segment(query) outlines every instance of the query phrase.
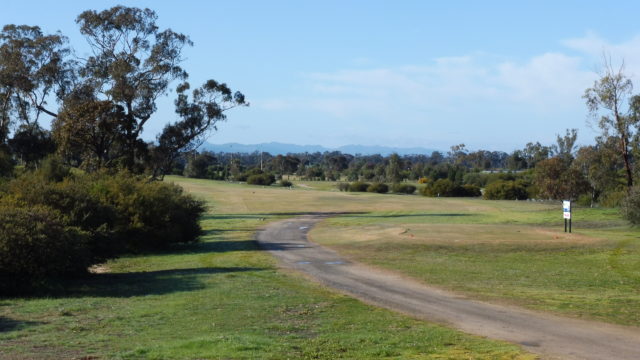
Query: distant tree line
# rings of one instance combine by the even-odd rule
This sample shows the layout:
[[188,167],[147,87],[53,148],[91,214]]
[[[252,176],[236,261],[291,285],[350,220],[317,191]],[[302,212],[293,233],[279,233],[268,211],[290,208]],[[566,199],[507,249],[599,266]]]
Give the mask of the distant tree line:
[[[247,174],[258,172],[271,174],[276,178],[296,177],[305,180],[320,180],[352,182],[354,191],[366,191],[367,186],[361,184],[421,182],[421,194],[428,196],[480,196],[480,189],[484,190],[484,197],[488,199],[568,199],[577,200],[586,205],[603,204],[607,206],[618,206],[626,193],[622,174],[623,164],[616,156],[616,137],[599,138],[595,145],[577,147],[577,129],[568,129],[565,134],[558,135],[555,144],[543,145],[538,142],[529,144],[510,153],[484,150],[469,151],[464,144],[455,145],[446,153],[403,155],[393,154],[386,156],[378,155],[345,154],[340,152],[292,153],[284,155],[273,155],[267,152],[235,153],[189,152],[177,160],[171,173],[190,177],[237,181],[246,181]],[[341,190],[350,191],[344,185]]]

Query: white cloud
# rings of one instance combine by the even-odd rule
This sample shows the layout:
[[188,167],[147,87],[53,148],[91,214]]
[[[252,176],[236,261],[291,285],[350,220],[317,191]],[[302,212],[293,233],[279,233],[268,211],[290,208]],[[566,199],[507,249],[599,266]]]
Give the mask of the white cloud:
[[[293,96],[265,101],[260,106],[274,110],[295,112],[300,121],[321,121],[328,128],[340,128],[344,137],[360,136],[364,139],[405,139],[415,145],[420,141],[411,138],[424,138],[425,142],[463,142],[488,147],[492,144],[524,143],[533,139],[553,141],[553,134],[562,132],[566,128],[583,128],[582,139],[593,138],[585,127],[586,109],[581,95],[597,78],[594,65],[601,62],[602,49],[612,54],[612,60],[624,57],[629,75],[640,74],[640,35],[622,43],[611,43],[594,33],[588,33],[583,37],[561,41],[566,50],[538,54],[522,60],[484,53],[475,53],[462,56],[433,58],[427,61],[392,67],[364,67],[364,63],[340,70],[302,74]],[[494,136],[493,128],[514,128],[514,136]],[[320,131],[314,136],[323,136]]]
[[617,43],[613,43],[605,39],[593,32],[587,32],[584,37],[568,39],[561,42],[568,48],[577,52],[584,56],[586,60],[594,71],[600,70],[600,65],[602,64],[603,56],[609,57],[614,67],[624,63],[627,74],[636,80],[640,80],[640,35],[637,35],[625,41]]
[[493,102],[497,105],[509,103],[529,106],[543,112],[549,107],[570,106],[579,101],[584,89],[594,80],[594,74],[583,69],[582,59],[558,53],[546,53],[522,63],[507,61],[488,63],[482,55],[438,58],[425,65],[412,65],[393,68],[362,69],[309,74],[310,90],[316,98],[313,102],[318,110],[342,117],[373,109],[381,110],[410,106],[422,109],[435,109],[460,110],[459,105],[477,102]]

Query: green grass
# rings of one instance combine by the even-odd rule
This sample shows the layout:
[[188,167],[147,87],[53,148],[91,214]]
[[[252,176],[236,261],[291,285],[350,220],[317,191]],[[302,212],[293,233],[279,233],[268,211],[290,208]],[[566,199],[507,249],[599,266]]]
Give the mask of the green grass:
[[366,214],[342,215],[324,222],[310,233],[313,240],[333,247],[356,260],[398,271],[427,283],[461,292],[477,298],[526,306],[534,309],[640,327],[640,258],[640,231],[625,225],[615,209],[579,209],[575,212],[574,233],[564,234],[560,209],[556,206],[509,202],[485,202],[496,208],[481,212],[458,211],[449,205],[446,212],[374,212]]
[[[323,199],[320,192],[255,187],[206,181],[190,181],[172,178],[211,202],[211,211],[202,221],[206,233],[201,243],[179,247],[170,252],[122,258],[105,264],[109,272],[61,283],[46,296],[18,299],[0,298],[0,359],[70,359],[94,356],[103,359],[290,359],[381,358],[426,359],[529,359],[534,358],[512,345],[478,338],[363,304],[353,299],[327,290],[294,273],[280,270],[271,256],[259,250],[253,240],[254,230],[270,221],[288,217],[316,201],[320,204],[317,211],[324,211],[335,206],[335,201]],[[274,198],[285,199],[283,204],[272,203]],[[376,198],[367,198],[366,205]],[[363,205],[357,200],[355,208]]]

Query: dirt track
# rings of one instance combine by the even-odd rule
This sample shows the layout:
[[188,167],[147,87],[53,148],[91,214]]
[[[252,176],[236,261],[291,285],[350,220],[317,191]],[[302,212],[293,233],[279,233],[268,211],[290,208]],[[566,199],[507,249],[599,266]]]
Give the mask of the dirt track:
[[640,329],[559,317],[514,307],[500,306],[472,300],[458,295],[430,287],[422,283],[365,265],[349,262],[333,251],[308,241],[306,234],[313,225],[327,216],[325,215],[309,215],[270,224],[256,235],[260,245],[280,260],[283,266],[300,271],[328,286],[369,303],[411,315],[415,317],[447,325],[469,333],[507,341],[518,344],[530,352],[540,354],[543,358],[576,359],[640,359]]

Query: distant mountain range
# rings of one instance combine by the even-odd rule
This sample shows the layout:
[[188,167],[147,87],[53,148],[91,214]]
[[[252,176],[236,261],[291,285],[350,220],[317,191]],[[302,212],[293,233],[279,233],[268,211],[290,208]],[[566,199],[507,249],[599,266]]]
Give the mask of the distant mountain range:
[[318,145],[301,145],[270,142],[271,143],[251,144],[228,143],[222,144],[205,143],[199,149],[215,152],[251,153],[257,151],[267,152],[273,155],[292,153],[303,153],[307,152],[312,153],[316,152],[339,151],[343,153],[369,155],[375,154],[388,155],[395,152],[400,155],[421,154],[428,155],[437,150],[419,147],[405,148],[381,146],[353,145],[347,145],[336,148],[329,148]]

